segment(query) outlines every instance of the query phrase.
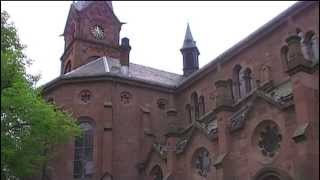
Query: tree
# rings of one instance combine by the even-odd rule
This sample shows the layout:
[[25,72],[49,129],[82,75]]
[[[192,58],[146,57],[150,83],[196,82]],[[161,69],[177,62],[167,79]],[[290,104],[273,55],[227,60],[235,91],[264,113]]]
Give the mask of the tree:
[[37,77],[27,74],[24,68],[31,63],[22,52],[25,47],[20,42],[16,30],[13,24],[8,22],[9,16],[6,11],[2,11],[1,14],[1,179],[16,179],[33,176],[40,173],[47,161],[52,157],[50,152],[54,147],[60,143],[65,143],[69,141],[71,137],[79,135],[80,129],[75,120],[67,113],[60,111],[55,105],[47,103],[41,96],[40,90],[34,87]]

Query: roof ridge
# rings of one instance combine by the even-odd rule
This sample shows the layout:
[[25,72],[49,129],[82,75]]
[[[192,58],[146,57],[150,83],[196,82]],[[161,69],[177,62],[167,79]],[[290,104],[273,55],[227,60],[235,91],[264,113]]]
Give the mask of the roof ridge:
[[[152,69],[163,72],[173,74],[179,76],[183,76],[183,75],[172,72],[167,71],[159,69],[149,66],[139,64],[135,63],[131,63],[130,61],[130,64],[131,64],[144,67],[151,69]],[[130,67],[130,65],[128,66]]]

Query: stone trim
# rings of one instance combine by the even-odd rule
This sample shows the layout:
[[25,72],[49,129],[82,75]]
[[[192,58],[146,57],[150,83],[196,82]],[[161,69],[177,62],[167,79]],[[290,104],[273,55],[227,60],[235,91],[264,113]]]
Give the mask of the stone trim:
[[300,125],[298,126],[295,131],[292,137],[292,139],[296,142],[294,143],[299,143],[306,140],[307,136],[306,138],[306,131],[309,125],[309,123],[304,123],[306,124]]
[[217,168],[215,169],[220,169],[222,167],[223,163],[224,160],[227,154],[228,153],[221,153],[223,154],[219,154],[215,159],[213,165]]

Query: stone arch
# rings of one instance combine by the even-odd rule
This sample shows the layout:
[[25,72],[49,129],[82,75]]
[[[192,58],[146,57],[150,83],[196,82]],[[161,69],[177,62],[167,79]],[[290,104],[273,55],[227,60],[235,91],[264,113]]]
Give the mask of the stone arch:
[[252,180],[292,180],[292,178],[284,171],[277,168],[269,167],[265,167],[258,171],[255,176],[254,176]]
[[163,180],[163,173],[162,169],[160,165],[157,165],[153,166],[153,167],[150,172],[149,175],[151,179],[149,180]]
[[90,123],[93,127],[95,130],[96,124],[96,123],[94,119],[88,116],[80,116],[76,119],[78,119],[78,123],[85,122]]
[[109,172],[105,172],[101,178],[99,179],[102,180],[113,180],[113,177]]

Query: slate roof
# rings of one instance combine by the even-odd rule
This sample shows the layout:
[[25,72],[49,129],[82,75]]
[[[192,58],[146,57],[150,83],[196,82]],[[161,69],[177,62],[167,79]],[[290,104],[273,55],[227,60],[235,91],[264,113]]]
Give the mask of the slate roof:
[[129,72],[127,76],[121,72],[121,66],[118,59],[107,57],[101,57],[89,63],[79,67],[68,73],[62,75],[62,79],[63,78],[88,77],[95,76],[106,76],[111,75],[121,77],[129,78],[135,80],[147,82],[151,82],[162,85],[175,87],[184,77],[181,75],[176,74],[148,67],[141,65],[130,63],[129,68]]
[[[130,63],[129,68],[129,76],[125,76],[120,73],[120,66],[118,60],[107,58],[107,66],[102,63],[104,62],[102,59],[89,63],[78,68],[67,74],[63,75],[48,83],[44,85],[44,87],[54,83],[60,79],[76,77],[86,77],[102,75],[103,76],[108,74],[140,81],[150,84],[157,84],[161,86],[168,87],[176,88],[187,87],[187,85],[197,81],[198,77],[202,76],[209,72],[208,69],[215,66],[220,63],[221,64],[231,60],[233,56],[239,53],[244,49],[274,30],[275,28],[279,27],[282,23],[286,22],[288,17],[315,3],[316,2],[312,2],[305,1],[303,2],[299,2],[295,4],[261,27],[253,33],[226,51],[206,65],[194,73],[187,77],[181,75],[160,70],[132,63]],[[79,1],[72,4],[79,10],[80,10],[88,6],[92,1]],[[193,45],[194,41],[189,26],[187,28],[185,40],[189,41],[185,47],[188,47],[189,45]],[[112,4],[106,1],[109,5],[112,9]],[[107,67],[110,69],[105,69]]]

